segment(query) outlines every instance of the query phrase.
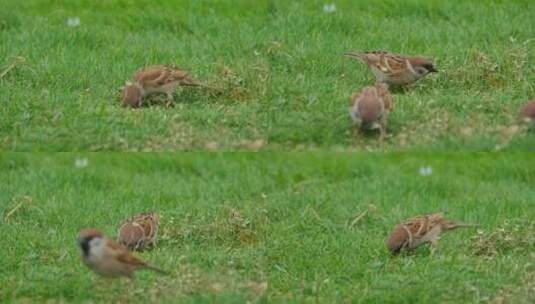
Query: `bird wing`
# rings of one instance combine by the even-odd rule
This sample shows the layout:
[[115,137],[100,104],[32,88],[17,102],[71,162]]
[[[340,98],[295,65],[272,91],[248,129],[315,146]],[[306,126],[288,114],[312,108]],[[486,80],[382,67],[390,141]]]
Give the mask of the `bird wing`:
[[192,86],[200,86],[199,82],[191,78],[187,72],[176,66],[165,66],[165,67],[169,74],[168,79],[169,77],[169,82],[171,82],[178,81],[181,85]]
[[381,84],[378,84],[377,86],[376,84],[378,95],[383,101],[385,111],[390,111],[393,107],[393,97],[385,86]]
[[435,212],[437,213],[433,213],[425,215],[426,218],[433,222],[436,222],[445,219],[444,212]]
[[149,238],[151,238],[155,235],[158,228],[159,222],[159,215],[155,213],[143,213],[133,217],[131,220],[132,222],[137,224],[143,228],[145,236]]
[[415,238],[420,238],[424,236],[432,229],[446,219],[444,217],[444,212],[437,212],[418,216],[412,218],[408,220],[404,223],[408,228]]
[[164,66],[151,66],[140,70],[134,74],[134,80],[144,86],[148,85],[149,86],[161,85],[165,84],[168,77],[169,72],[165,68]]
[[182,85],[197,86],[201,84],[189,77],[188,73],[178,67],[174,66],[158,65],[147,67],[135,73],[134,77],[134,81],[135,81],[146,87],[156,87],[165,85],[171,83],[177,82]]
[[380,68],[384,73],[394,76],[404,74],[407,69],[407,60],[405,57],[395,54],[383,53],[379,62]]
[[364,52],[355,51],[351,51],[344,54],[349,57],[360,61],[366,64],[371,66],[374,65],[374,66],[378,64],[380,60],[381,56],[382,56],[387,53],[383,51],[370,51]]
[[425,217],[420,217],[414,218],[404,223],[414,238],[420,238],[424,236],[432,227],[430,221],[424,216]]
[[146,263],[131,253],[125,248],[112,240],[107,240],[107,244],[110,249],[111,249],[112,255],[115,258],[120,262],[130,265],[135,266],[140,266],[138,267],[144,266],[147,264]]

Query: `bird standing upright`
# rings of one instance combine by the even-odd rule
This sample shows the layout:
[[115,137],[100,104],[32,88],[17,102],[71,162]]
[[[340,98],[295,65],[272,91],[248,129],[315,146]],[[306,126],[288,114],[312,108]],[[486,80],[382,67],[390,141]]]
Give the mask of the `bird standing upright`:
[[126,220],[120,225],[118,233],[118,243],[126,247],[130,250],[142,250],[155,245],[159,226],[159,214],[152,212],[150,213],[143,213],[132,216]]
[[404,250],[412,250],[426,243],[430,243],[432,252],[436,251],[440,237],[443,232],[462,227],[472,227],[476,225],[460,223],[445,218],[443,213],[439,212],[415,217],[395,226],[393,230],[390,234],[386,242],[387,247],[393,254],[397,254]]
[[160,269],[150,265],[134,255],[125,248],[114,241],[106,237],[99,231],[93,228],[88,228],[80,231],[78,235],[77,241],[81,251],[81,258],[84,264],[96,273],[104,277],[108,277],[112,278],[124,276],[133,279],[135,271],[142,270],[151,270],[163,274],[167,273]]
[[412,84],[432,72],[438,72],[435,67],[432,61],[428,59],[420,57],[408,56],[390,53],[383,51],[371,51],[367,52],[347,52],[345,55],[349,57],[360,61],[367,65],[372,71],[375,76],[377,82],[384,83],[388,85],[404,86]]
[[365,86],[362,90],[351,95],[350,100],[349,113],[354,123],[361,126],[359,128],[371,130],[379,129],[381,142],[386,134],[386,129],[388,116],[393,107],[393,99],[385,84],[377,83],[373,86]]

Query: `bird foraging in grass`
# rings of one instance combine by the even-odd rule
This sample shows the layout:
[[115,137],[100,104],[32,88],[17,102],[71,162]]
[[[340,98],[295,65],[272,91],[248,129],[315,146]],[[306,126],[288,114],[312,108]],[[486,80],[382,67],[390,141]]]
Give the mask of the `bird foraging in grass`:
[[158,231],[160,217],[158,213],[142,213],[132,216],[120,224],[118,235],[118,243],[126,247],[130,250],[142,250],[155,245]]
[[96,273],[104,277],[114,278],[124,276],[133,279],[135,271],[142,270],[149,270],[166,275],[166,272],[156,267],[150,265],[134,255],[121,245],[106,237],[99,231],[93,228],[88,228],[80,231],[78,235],[77,241],[81,251],[81,258],[83,263]]
[[535,100],[532,100],[520,109],[519,115],[521,120],[526,123],[529,127],[534,128],[535,128]]
[[475,225],[456,222],[445,218],[444,213],[440,212],[415,217],[397,225],[394,228],[388,237],[386,243],[388,249],[394,254],[398,254],[403,250],[409,251],[429,242],[432,252],[436,251],[440,237],[443,232],[463,227],[474,227]]
[[155,93],[161,93],[166,94],[169,103],[173,98],[173,93],[180,87],[192,86],[193,87],[209,87],[191,78],[187,72],[176,66],[162,65],[154,65],[152,66],[146,67],[138,71],[134,74],[131,82],[127,82],[121,91],[121,101],[124,106],[136,108],[141,106],[144,98]]
[[386,134],[386,129],[388,116],[393,107],[393,99],[385,84],[377,83],[373,86],[365,86],[362,90],[351,95],[350,100],[349,113],[354,123],[362,129],[369,130],[379,129],[381,142]]
[[372,70],[377,82],[385,83],[389,85],[404,86],[412,84],[430,73],[438,72],[431,60],[424,58],[390,53],[383,51],[370,51],[366,52],[348,52],[344,54],[351,58],[356,59],[367,65]]

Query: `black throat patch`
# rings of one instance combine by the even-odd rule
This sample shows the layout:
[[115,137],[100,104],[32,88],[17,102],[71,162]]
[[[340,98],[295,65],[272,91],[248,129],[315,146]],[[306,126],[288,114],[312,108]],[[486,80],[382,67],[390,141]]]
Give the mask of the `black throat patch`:
[[80,246],[82,250],[84,256],[88,256],[90,248],[89,243],[94,237],[90,236],[92,237],[87,237],[83,239],[80,243]]

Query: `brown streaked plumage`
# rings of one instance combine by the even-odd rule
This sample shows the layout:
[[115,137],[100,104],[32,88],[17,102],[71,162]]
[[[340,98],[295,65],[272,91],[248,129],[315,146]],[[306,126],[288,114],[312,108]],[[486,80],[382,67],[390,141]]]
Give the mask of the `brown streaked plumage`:
[[131,250],[143,250],[156,244],[157,235],[159,224],[159,213],[142,213],[132,216],[121,224],[118,233],[118,243],[126,247]]
[[143,86],[145,90],[152,90],[159,91],[161,86],[172,84],[187,86],[201,86],[201,84],[195,80],[191,78],[187,72],[176,66],[166,65],[155,65],[153,66],[146,67],[136,72],[133,77],[133,80]]
[[439,212],[415,217],[408,220],[395,226],[386,241],[387,248],[394,254],[398,254],[403,250],[412,250],[426,243],[430,243],[432,247],[432,251],[436,250],[441,234],[446,231],[462,227],[472,227],[476,225],[459,223],[445,218],[443,213]]
[[349,113],[354,123],[358,125],[363,129],[380,129],[380,139],[382,140],[386,133],[386,129],[388,116],[393,107],[393,99],[385,84],[377,83],[373,86],[366,86],[359,92],[354,93],[350,98],[350,102]]
[[520,119],[528,124],[532,127],[535,128],[535,100],[532,100],[521,108],[519,112]]
[[159,273],[166,274],[163,270],[150,265],[134,255],[121,245],[103,235],[101,232],[93,228],[80,230],[77,240],[81,250],[81,257],[84,264],[96,273],[102,276],[111,278],[124,276],[133,279],[135,271],[148,269]]
[[438,72],[435,67],[432,61],[426,58],[389,53],[384,51],[370,51],[366,52],[348,52],[344,55],[356,59],[366,64],[372,71],[376,78],[376,81],[390,85],[405,86],[415,82],[432,72]]
[[148,96],[154,93],[162,93],[166,94],[169,101],[173,99],[172,94],[181,86],[206,86],[191,78],[187,72],[176,66],[166,65],[152,65],[137,71],[132,78],[132,82],[127,82],[122,91],[121,101],[124,106],[137,107],[141,106],[143,99]]

